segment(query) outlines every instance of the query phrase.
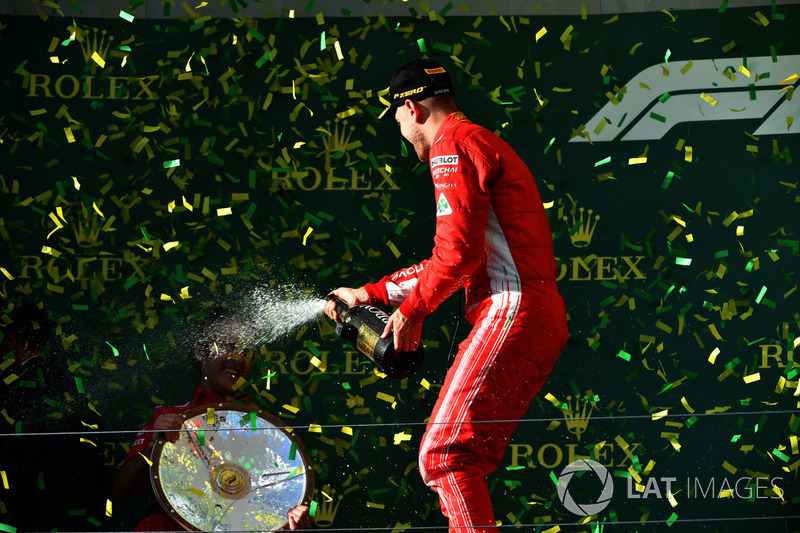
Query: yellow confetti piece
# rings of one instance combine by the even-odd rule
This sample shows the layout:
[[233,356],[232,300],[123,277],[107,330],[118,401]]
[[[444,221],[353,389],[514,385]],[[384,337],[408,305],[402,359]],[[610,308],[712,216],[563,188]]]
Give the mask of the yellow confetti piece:
[[401,442],[410,441],[411,437],[411,435],[404,432],[399,432],[401,433],[394,434],[394,445],[399,445]]
[[212,407],[208,407],[207,410],[207,421],[209,425],[214,425],[215,423],[215,409]]
[[797,80],[798,80],[798,74],[796,73],[779,82],[779,84],[783,84],[792,83]]
[[160,297],[160,300],[163,301],[172,301],[174,302],[173,298],[170,295],[162,293]]
[[308,227],[306,232],[303,238],[303,245],[305,246],[307,242],[308,237],[309,237],[313,230],[313,228],[312,227]]
[[182,203],[185,208],[189,211],[192,212],[193,210],[193,208],[191,204],[186,200],[185,196],[182,196]]
[[78,180],[75,176],[72,176],[74,188],[79,191],[81,186]]
[[760,380],[760,374],[761,373],[757,372],[756,373],[746,376],[744,376],[743,381],[747,384],[749,384]]
[[401,255],[400,251],[397,248],[392,242],[393,241],[387,241],[386,245],[391,251],[396,258],[399,258]]
[[685,161],[687,162],[691,162],[693,157],[693,148],[690,146],[686,146],[685,149]]
[[10,489],[10,488],[7,477],[6,471],[2,470],[4,471],[0,471],[0,478],[2,478],[2,482],[4,489]]
[[647,157],[645,156],[646,157],[629,158],[628,164],[631,165],[643,164],[647,162]]
[[107,499],[105,512],[106,516],[111,517],[112,517],[112,501],[109,499]]
[[246,382],[245,378],[241,377],[239,377],[237,381],[233,384],[232,389],[234,391],[240,389],[244,384],[245,386]]
[[338,60],[343,60],[344,58],[339,41],[338,40],[334,43],[334,47],[337,55]]
[[370,508],[383,509],[385,509],[385,505],[383,504],[376,503],[370,502],[366,502],[366,506]]
[[230,207],[227,207],[223,208],[218,208],[217,211],[217,216],[221,217],[224,216],[231,215],[232,213],[232,208]]
[[318,424],[311,423],[309,426],[308,431],[314,433],[322,433],[322,427]]
[[284,409],[294,414],[298,413],[300,410],[299,408],[292,406],[288,404],[285,404],[281,407]]
[[671,492],[667,492],[667,498],[673,508],[677,506],[679,504],[678,503]]
[[712,97],[704,92],[702,93],[701,93],[700,97],[712,106],[714,107],[718,105],[718,101],[716,100]]
[[385,401],[389,403],[393,403],[395,401],[395,397],[382,392],[378,392],[376,396],[378,400],[379,399]]
[[64,130],[65,135],[68,142],[69,143],[74,143],[75,139],[71,128],[67,126]]
[[105,66],[105,60],[99,55],[97,51],[94,51],[91,57],[92,61],[93,60],[102,68],[106,67]]
[[557,525],[543,531],[542,533],[559,533],[561,530],[560,526]]
[[742,65],[739,68],[739,72],[743,72],[742,73],[749,78],[750,77],[751,77],[750,73],[748,69]]
[[685,397],[682,397],[681,399],[681,403],[684,407],[689,413],[693,413],[696,411],[692,408],[691,408],[688,402]]
[[693,67],[693,62],[694,61],[690,60],[680,69],[681,74],[684,75]]
[[352,428],[348,426],[345,426],[341,428],[341,432],[347,435],[352,436],[353,434],[353,430]]
[[183,286],[180,291],[180,295],[181,299],[190,299],[191,297],[189,294],[189,287],[187,286]]
[[652,419],[653,421],[658,420],[662,418],[668,414],[668,410],[663,410],[652,414]]
[[639,42],[635,44],[634,44],[629,51],[629,55],[634,55],[637,49],[644,44],[643,42]]
[[194,487],[190,487],[189,486],[188,491],[202,498],[206,497],[205,496],[205,493]]
[[734,466],[729,463],[728,463],[727,460],[723,461],[722,467],[727,471],[734,475],[737,473],[738,469]]
[[82,438],[78,439],[83,443],[83,442],[88,443],[94,446],[95,447],[97,447],[97,444],[96,444],[92,441],[88,439]]
[[326,366],[318,357],[314,356],[313,355],[310,361],[310,362],[322,372],[326,372]]
[[145,460],[149,467],[153,465],[152,461],[143,454],[140,452],[139,451],[139,455]]
[[92,206],[94,210],[101,218],[105,218],[105,216],[101,211],[97,205],[96,202],[93,202]]
[[544,26],[536,33],[535,40],[537,42],[547,33],[547,29]]
[[9,280],[14,280],[15,278],[6,268],[2,267],[0,267],[0,272],[2,272],[5,277]]
[[168,251],[174,248],[179,248],[180,246],[180,242],[178,241],[171,241],[164,244],[163,247],[165,251]]

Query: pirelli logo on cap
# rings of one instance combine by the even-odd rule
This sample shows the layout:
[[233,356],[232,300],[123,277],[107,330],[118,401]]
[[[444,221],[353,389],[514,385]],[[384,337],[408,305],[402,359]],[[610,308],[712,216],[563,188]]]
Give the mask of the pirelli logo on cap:
[[446,165],[456,167],[458,166],[459,159],[459,155],[444,155],[440,156],[436,156],[430,160],[430,165],[432,169],[436,168],[438,166]]
[[393,97],[393,99],[405,98],[405,97],[420,93],[421,92],[426,88],[424,87],[425,86],[421,87],[400,93],[396,93]]
[[442,67],[437,67],[439,68],[428,69],[424,69],[427,74],[431,75],[444,73],[446,72],[444,68]]

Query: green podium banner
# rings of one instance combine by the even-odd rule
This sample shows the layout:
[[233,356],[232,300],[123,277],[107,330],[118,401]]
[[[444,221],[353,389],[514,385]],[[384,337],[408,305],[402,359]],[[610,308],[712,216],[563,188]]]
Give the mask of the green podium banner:
[[[14,353],[0,354],[3,446],[36,430],[17,399],[21,389],[58,419],[58,406],[80,404],[99,421],[79,436],[104,454],[103,507],[71,509],[85,529],[133,530],[148,504],[116,505],[109,488],[138,431],[156,406],[184,404],[198,383],[191,338],[200,317],[214,305],[243,305],[272,330],[240,391],[295,430],[314,464],[316,526],[333,530],[446,528],[436,495],[424,486],[417,470],[418,445],[456,345],[468,330],[455,295],[425,322],[426,360],[417,375],[398,381],[386,377],[333,333],[333,323],[317,314],[291,328],[292,302],[320,298],[339,285],[356,287],[431,256],[436,200],[426,163],[420,163],[394,123],[378,122],[391,74],[406,61],[427,54],[452,73],[459,105],[469,118],[507,139],[531,168],[548,212],[572,337],[546,385],[518,426],[500,470],[489,479],[498,524],[530,531],[652,531],[669,526],[683,530],[789,531],[798,518],[800,397],[798,267],[798,140],[800,131],[798,5],[596,16],[453,16],[443,11],[408,17],[212,18],[198,8],[172,6],[171,20],[0,17],[3,56],[0,89],[0,289],[10,308],[32,300],[54,321],[56,338],[41,357],[67,375],[60,390],[44,392],[37,378],[14,372]],[[0,527],[15,528],[15,478],[0,490]],[[0,454],[0,470],[10,472],[16,457]]]

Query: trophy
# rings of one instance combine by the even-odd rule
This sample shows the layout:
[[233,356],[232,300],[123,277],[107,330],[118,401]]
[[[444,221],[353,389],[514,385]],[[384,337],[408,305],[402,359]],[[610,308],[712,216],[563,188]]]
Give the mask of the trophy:
[[159,502],[169,515],[187,531],[211,531],[244,530],[273,531],[288,528],[287,512],[299,504],[309,504],[313,491],[313,473],[301,442],[279,419],[255,408],[233,403],[220,403],[195,408],[183,414],[183,430],[176,444],[159,439],[154,447],[151,469],[151,481]]

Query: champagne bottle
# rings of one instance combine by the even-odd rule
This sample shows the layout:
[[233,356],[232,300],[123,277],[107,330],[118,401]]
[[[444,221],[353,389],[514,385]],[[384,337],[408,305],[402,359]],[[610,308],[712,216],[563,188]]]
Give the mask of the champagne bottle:
[[380,338],[389,319],[389,315],[379,308],[371,305],[357,305],[349,308],[345,302],[331,294],[328,299],[336,303],[336,309],[340,320],[336,326],[336,334],[348,341],[361,353],[373,362],[380,371],[393,378],[405,378],[414,374],[421,366],[424,356],[424,349],[421,344],[416,350],[408,352],[396,352],[394,346],[393,337]]

